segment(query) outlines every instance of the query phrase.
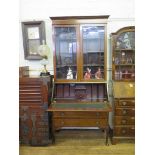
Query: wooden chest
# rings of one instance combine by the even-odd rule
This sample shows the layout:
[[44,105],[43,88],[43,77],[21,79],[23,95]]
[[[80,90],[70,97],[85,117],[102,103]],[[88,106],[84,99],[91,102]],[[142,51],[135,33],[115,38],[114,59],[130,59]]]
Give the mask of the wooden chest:
[[19,132],[20,140],[21,144],[34,145],[48,145],[50,142],[50,136],[49,119],[49,115],[47,111],[49,104],[50,96],[49,91],[50,93],[51,77],[41,77],[43,78],[38,77],[34,78],[27,77],[23,77],[19,79],[19,127],[20,134]]
[[135,100],[134,96],[135,90],[134,82],[115,82],[113,86],[114,90],[114,138],[134,138],[135,136]]

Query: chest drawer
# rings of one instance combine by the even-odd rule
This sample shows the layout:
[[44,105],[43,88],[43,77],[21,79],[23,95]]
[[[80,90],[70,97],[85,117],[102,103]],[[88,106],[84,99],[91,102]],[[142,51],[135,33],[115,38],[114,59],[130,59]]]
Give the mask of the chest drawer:
[[116,108],[115,111],[115,116],[135,116],[135,108]]
[[104,118],[108,116],[108,113],[102,112],[83,112],[79,111],[75,112],[71,111],[69,112],[63,111],[65,112],[53,112],[53,118]]
[[121,117],[123,116],[116,116],[115,119],[115,123],[114,121],[115,125],[134,125],[135,123],[135,117],[131,117],[125,116]]
[[54,127],[55,130],[62,127],[99,127],[101,128],[107,126],[108,122],[108,119],[76,119],[72,118],[70,119],[56,118],[57,119],[53,119],[53,123]]
[[115,101],[115,105],[116,107],[119,106],[124,106],[122,107],[129,106],[134,106],[135,104],[135,100],[118,100],[120,101]]
[[115,127],[114,130],[114,135],[117,136],[125,136],[126,138],[126,136],[130,137],[134,137],[135,135],[135,128],[131,126],[126,126],[128,127]]

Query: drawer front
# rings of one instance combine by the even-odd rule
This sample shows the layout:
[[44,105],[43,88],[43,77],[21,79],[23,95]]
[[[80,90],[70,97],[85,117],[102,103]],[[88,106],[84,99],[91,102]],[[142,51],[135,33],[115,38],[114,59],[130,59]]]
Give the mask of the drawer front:
[[135,109],[133,108],[116,108],[115,111],[115,116],[135,116]]
[[99,118],[104,118],[108,117],[108,113],[104,112],[105,113],[101,112],[82,112],[78,111],[76,112],[53,112],[53,118],[94,118],[92,119]]
[[135,106],[135,100],[118,100],[120,101],[116,101],[115,104],[117,106],[124,106],[122,107],[129,106]]
[[108,120],[106,119],[77,119],[71,118],[73,119],[54,119],[53,121],[54,129],[57,129],[63,127],[96,127],[103,128],[108,125]]
[[114,121],[115,125],[134,125],[135,123],[135,117],[131,117],[125,116],[121,117],[123,116],[116,116],[115,119],[115,123]]
[[118,136],[127,137],[134,137],[135,135],[135,130],[134,126],[129,126],[131,127],[115,127],[114,130],[114,136]]

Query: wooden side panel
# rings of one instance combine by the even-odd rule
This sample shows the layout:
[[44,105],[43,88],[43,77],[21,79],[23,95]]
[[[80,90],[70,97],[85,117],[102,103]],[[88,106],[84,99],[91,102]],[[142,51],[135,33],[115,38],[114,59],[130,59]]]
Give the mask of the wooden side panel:
[[20,109],[20,140],[22,144],[39,145],[45,145],[49,144],[49,129],[48,114],[49,113],[45,112],[45,107],[46,109],[48,108],[44,106],[40,107],[21,106]]
[[70,88],[68,84],[65,84],[64,87],[64,98],[69,98],[70,96]]
[[95,85],[92,85],[92,101],[95,101],[93,102],[97,101],[98,96],[97,93],[97,85],[93,84]]
[[51,96],[48,92],[50,88],[47,86],[51,86],[50,83],[50,78],[32,78],[26,77],[28,78],[20,78],[19,83],[19,128],[20,134],[19,132],[20,140],[21,144],[34,145],[38,146],[39,145],[47,145],[51,142],[50,141],[49,118],[47,110],[49,105],[48,101],[50,101],[49,97]]
[[57,85],[56,88],[56,94],[57,98],[63,98],[64,96],[64,89],[63,85]]
[[103,85],[98,85],[98,98],[99,102],[105,101],[104,100],[104,89]]
[[91,101],[92,96],[92,92],[91,85],[86,85],[86,95],[87,93],[86,99],[89,101]]
[[75,85],[70,85],[70,96],[71,98],[75,98]]

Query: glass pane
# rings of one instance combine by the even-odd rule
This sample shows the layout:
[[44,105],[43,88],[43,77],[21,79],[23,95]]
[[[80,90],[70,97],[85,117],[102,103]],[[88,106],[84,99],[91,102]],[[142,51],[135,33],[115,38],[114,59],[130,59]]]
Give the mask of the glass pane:
[[114,76],[115,80],[128,80],[126,79],[130,80],[134,80],[135,78],[135,66],[134,65],[132,66],[125,66],[121,65],[123,66],[119,65],[121,66],[116,66],[115,69],[115,78]]
[[115,53],[115,57],[114,61],[115,59],[114,64],[117,65],[134,65],[135,63],[135,54],[134,50],[129,50],[117,51],[116,49]]
[[28,40],[28,45],[27,43],[28,47],[29,53],[31,55],[38,55],[38,48],[40,45],[40,40],[38,39],[30,39],[32,40]]
[[84,26],[82,27],[83,47],[83,78],[87,80],[92,79],[103,79],[104,71],[104,26]]
[[116,46],[117,49],[134,49],[135,47],[135,32],[126,32],[122,33],[117,37]]
[[55,30],[55,40],[56,60],[56,78],[59,79],[76,79],[77,69],[77,59],[76,61],[77,52],[76,41],[77,43],[76,34],[76,28],[74,27],[56,27]]

